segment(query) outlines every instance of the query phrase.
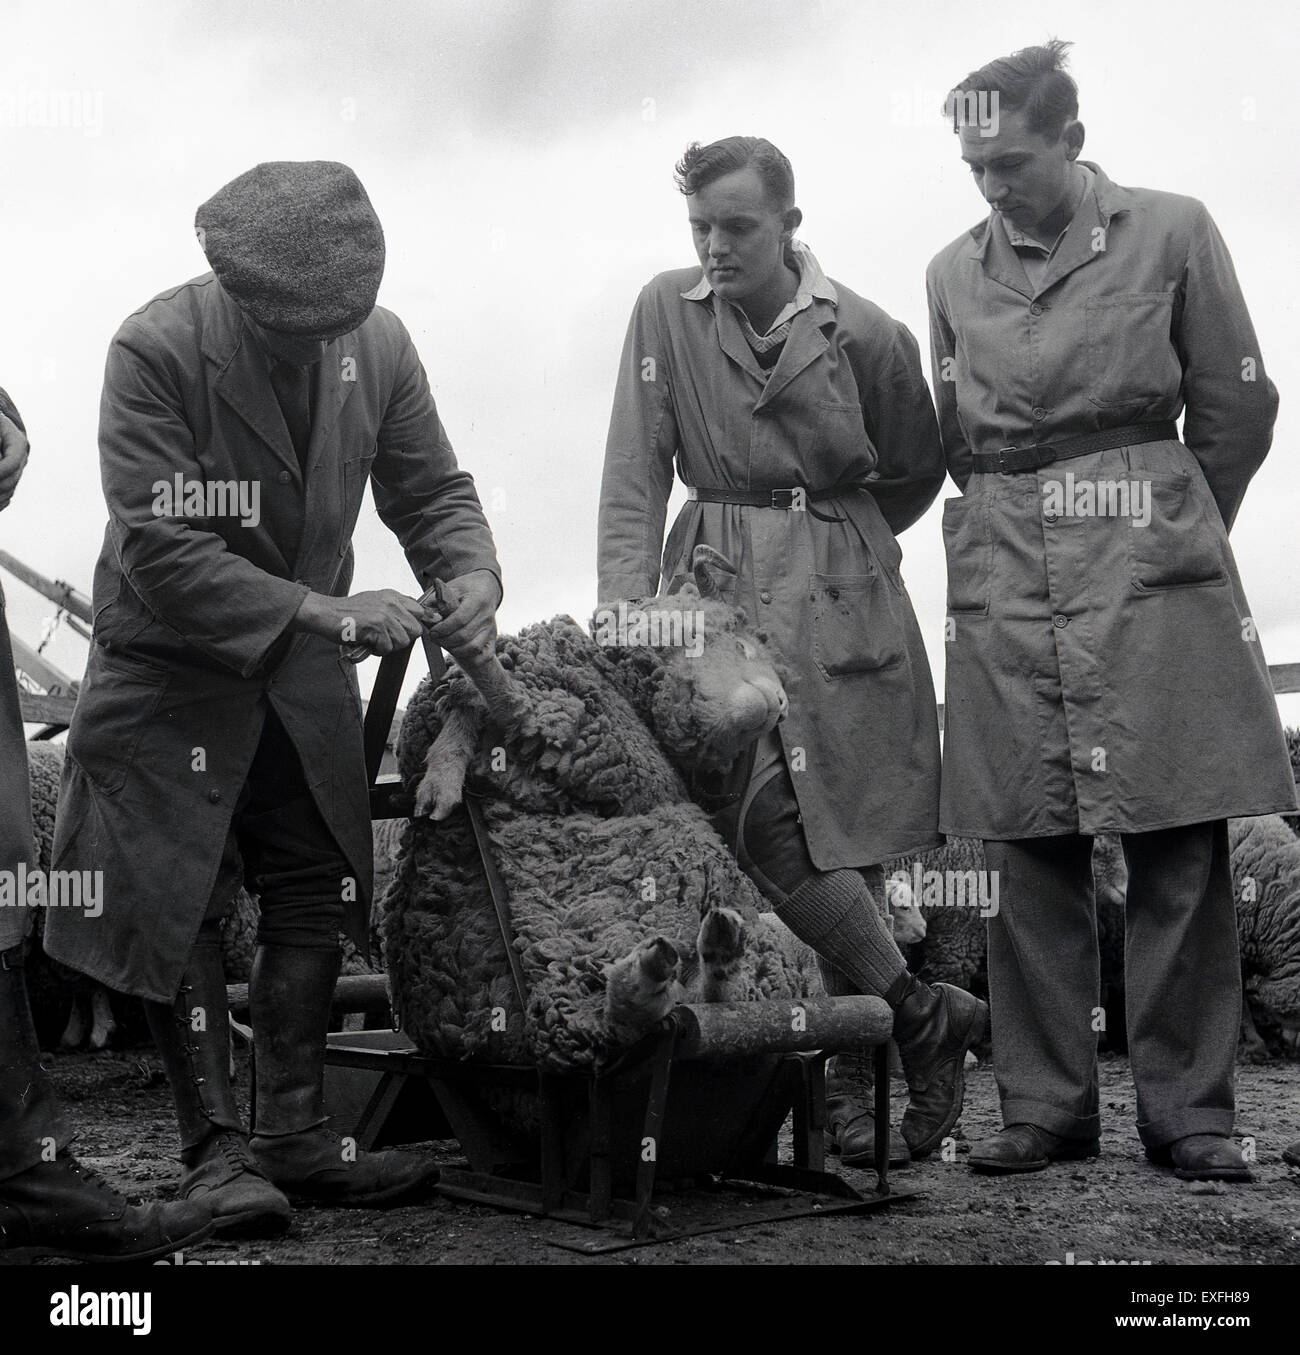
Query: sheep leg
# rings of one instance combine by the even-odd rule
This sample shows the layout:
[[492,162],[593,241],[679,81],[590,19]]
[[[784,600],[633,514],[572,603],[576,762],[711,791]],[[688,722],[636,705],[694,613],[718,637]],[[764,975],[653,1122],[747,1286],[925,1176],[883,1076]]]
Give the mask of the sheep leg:
[[436,822],[445,819],[460,802],[467,770],[477,744],[483,721],[481,709],[456,709],[451,712],[426,754],[426,771],[417,789],[415,800],[415,817],[432,817]]
[[676,982],[679,959],[676,949],[665,937],[658,936],[640,944],[606,970],[605,1016],[612,1027],[624,1037],[636,1037],[667,1015],[677,1001]]
[[102,1050],[108,1047],[109,1041],[117,1029],[117,1024],[113,1015],[109,991],[100,984],[95,984],[91,991],[90,999],[92,1018],[92,1027],[89,1040],[90,1049]]
[[698,933],[696,947],[700,960],[700,997],[703,1002],[721,1002],[733,1000],[734,989],[745,947],[744,923],[741,915],[731,909],[714,907],[705,914]]
[[73,995],[72,1004],[67,1023],[59,1041],[60,1048],[66,1050],[80,1049],[86,1041],[88,1025],[84,1008],[85,998],[84,994],[78,992]]

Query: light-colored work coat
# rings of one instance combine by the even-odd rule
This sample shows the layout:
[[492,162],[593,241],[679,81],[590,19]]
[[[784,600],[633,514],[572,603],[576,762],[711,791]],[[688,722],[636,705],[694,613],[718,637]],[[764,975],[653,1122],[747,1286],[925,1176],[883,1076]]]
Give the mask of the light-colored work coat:
[[[1226,537],[1249,480],[1268,452],[1277,404],[1226,247],[1204,206],[1191,198],[1117,186],[1092,164],[1096,176],[1038,286],[1031,285],[1000,221],[991,216],[940,253],[927,270],[934,382],[948,468],[965,495],[945,502],[943,528],[949,564],[942,829],[1002,840],[1069,833],[1130,832],[1294,809],[1295,790],[1261,645]],[[1022,474],[971,474],[971,454],[1180,417],[1183,438],[1110,449]]]
[[[44,938],[48,953],[114,987],[162,1002],[173,998],[215,880],[228,828],[270,706],[277,712],[299,753],[313,798],[356,873],[356,899],[345,902],[351,934],[364,939],[373,871],[357,675],[334,642],[285,630],[309,591],[344,597],[352,579],[352,534],[368,479],[381,517],[400,539],[420,584],[497,565],[492,539],[469,474],[457,466],[409,335],[394,314],[377,308],[359,329],[327,346],[315,387],[310,448],[304,477],[269,379],[265,357],[229,296],[210,274],[164,293],[127,319],[110,346],[101,407],[99,457],[110,519],[93,581],[94,641],[68,738],[54,848],[55,869],[103,871],[103,912],[97,919],[52,909]],[[158,488],[179,475],[206,485],[230,481],[258,487],[259,518],[160,516]]]
[[[785,347],[766,382],[731,305],[716,297],[697,269],[661,273],[644,288],[634,309],[621,361],[605,460],[599,519],[599,595],[602,600],[652,595],[662,576],[671,590],[687,575],[694,546],[706,542],[739,569],[732,597],[769,636],[784,661],[790,710],[779,729],[813,863],[822,870],[863,866],[937,841],[938,736],[931,676],[913,611],[900,574],[901,552],[894,535],[915,521],[933,500],[944,478],[937,428],[915,341],[903,325],[836,282],[795,315]],[[822,521],[812,512],[690,501],[663,545],[666,505],[673,482],[674,464],[685,484],[700,487],[820,489],[852,480],[871,483],[811,507],[839,521]]]

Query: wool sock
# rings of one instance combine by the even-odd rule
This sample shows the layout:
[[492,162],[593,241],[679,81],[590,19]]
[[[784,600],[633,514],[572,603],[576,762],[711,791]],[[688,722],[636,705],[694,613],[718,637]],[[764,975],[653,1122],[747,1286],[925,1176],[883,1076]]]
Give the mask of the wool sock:
[[775,907],[776,915],[823,959],[840,972],[835,982],[847,981],[850,992],[887,997],[902,990],[909,976],[905,962],[861,876],[856,871],[845,869],[813,874]]

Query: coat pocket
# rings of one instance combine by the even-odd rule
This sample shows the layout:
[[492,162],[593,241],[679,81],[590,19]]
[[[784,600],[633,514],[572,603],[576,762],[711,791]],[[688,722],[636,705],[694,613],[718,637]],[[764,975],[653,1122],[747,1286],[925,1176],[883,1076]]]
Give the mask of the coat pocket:
[[990,607],[993,551],[987,500],[969,493],[944,501],[942,527],[947,565],[947,609],[949,613],[986,614]]
[[1103,407],[1147,402],[1176,395],[1183,375],[1172,337],[1174,295],[1165,291],[1090,298],[1086,304],[1085,319],[1090,401]]
[[1188,474],[1171,476],[1143,476],[1140,481],[1149,487],[1149,518],[1134,517],[1127,529],[1132,569],[1132,586],[1139,592],[1154,592],[1180,588],[1221,586],[1229,580],[1225,560],[1227,548],[1226,535],[1207,486],[1197,483],[1198,477]]
[[833,575],[813,573],[810,577],[810,592],[813,611],[813,657],[824,678],[832,680],[883,669],[901,661],[905,653],[905,639],[896,609],[893,590],[883,575]]
[[141,739],[156,712],[172,676],[167,670],[93,648],[86,681],[79,692],[77,706],[67,740],[67,751],[97,788],[110,795],[120,790],[127,777]]

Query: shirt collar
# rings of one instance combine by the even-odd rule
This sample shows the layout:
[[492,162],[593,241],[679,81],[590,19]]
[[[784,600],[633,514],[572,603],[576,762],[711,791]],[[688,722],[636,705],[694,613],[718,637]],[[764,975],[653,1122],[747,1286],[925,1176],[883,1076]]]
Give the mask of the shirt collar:
[[1085,187],[1070,221],[1050,245],[1023,232],[1001,213],[996,213],[1011,245],[1017,248],[1026,248],[1038,251],[1049,257],[1059,245],[1078,212],[1093,192],[1096,176],[1087,163],[1078,162],[1085,175]]
[[[771,328],[782,323],[788,318],[811,305],[814,299],[825,300],[837,307],[838,297],[835,287],[826,276],[812,251],[800,241],[791,241],[789,260],[799,271],[800,279],[795,296],[774,320]],[[702,273],[700,281],[692,288],[680,294],[685,300],[704,301],[714,294],[706,275]]]
[[[1112,182],[1096,163],[1079,161],[1080,166],[1091,172],[1091,181],[1075,213],[1074,220],[1078,219],[1081,212],[1089,211],[1101,225],[1108,227],[1112,216],[1129,211],[1132,200],[1132,191]],[[970,229],[969,234],[974,246],[973,258],[984,259],[990,246],[994,221],[1000,214],[991,210],[989,215]]]

